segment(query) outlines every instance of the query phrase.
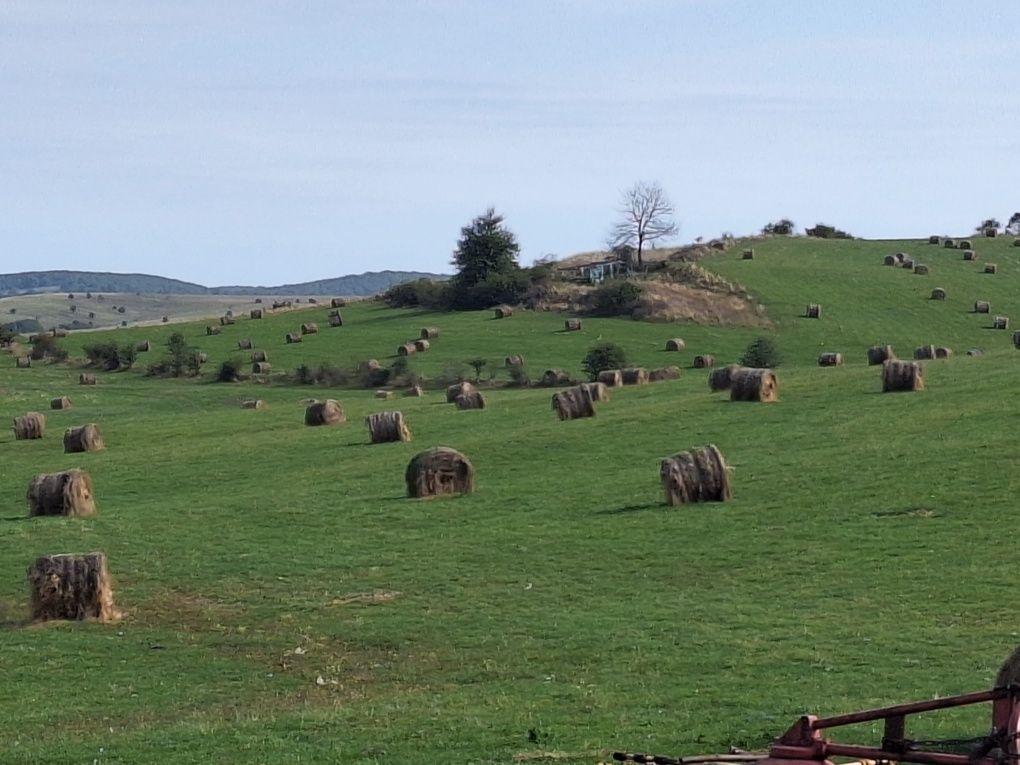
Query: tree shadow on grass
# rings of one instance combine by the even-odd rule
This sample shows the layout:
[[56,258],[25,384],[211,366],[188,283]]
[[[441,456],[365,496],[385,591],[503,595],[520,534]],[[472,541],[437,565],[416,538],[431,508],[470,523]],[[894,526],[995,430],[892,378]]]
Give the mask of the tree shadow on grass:
[[608,515],[627,514],[646,511],[661,510],[667,506],[662,503],[649,503],[638,505],[629,505],[617,508],[607,508],[595,511],[595,514],[602,515]]

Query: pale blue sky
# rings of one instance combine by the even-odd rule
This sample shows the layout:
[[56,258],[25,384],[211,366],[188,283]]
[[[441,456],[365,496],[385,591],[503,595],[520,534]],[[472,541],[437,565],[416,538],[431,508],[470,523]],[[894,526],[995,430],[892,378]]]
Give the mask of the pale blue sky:
[[550,252],[562,256],[603,245],[623,189],[637,180],[659,181],[676,203],[683,241],[728,230],[743,234],[786,215],[802,226],[823,221],[869,237],[965,232],[989,214],[1004,219],[1020,207],[1020,44],[1020,2],[761,0],[418,2],[196,2],[0,0],[0,271],[58,268],[148,272],[206,283],[281,283],[385,268],[446,271],[461,226],[493,204],[519,237],[524,263]]

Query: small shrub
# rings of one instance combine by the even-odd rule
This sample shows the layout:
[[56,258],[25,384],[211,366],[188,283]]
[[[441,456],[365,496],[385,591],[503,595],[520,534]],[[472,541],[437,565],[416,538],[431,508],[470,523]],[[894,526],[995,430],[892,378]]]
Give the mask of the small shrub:
[[809,236],[817,238],[832,239],[852,239],[853,235],[826,224],[820,223],[812,228],[805,229],[805,233]]
[[789,219],[781,219],[781,220],[769,223],[761,229],[763,234],[780,235],[791,235],[794,233],[795,225],[793,221]]
[[33,360],[40,360],[48,358],[58,361],[65,361],[68,355],[67,351],[60,347],[53,336],[44,334],[37,336],[32,348],[30,355]]
[[524,366],[520,365],[514,365],[509,368],[509,375],[511,379],[511,384],[516,387],[528,387],[530,384],[530,378]]
[[627,366],[626,353],[622,347],[614,343],[604,342],[593,346],[582,361],[582,367],[592,381],[596,380],[599,373],[605,370],[618,369]]
[[593,291],[590,297],[593,314],[604,316],[629,316],[637,306],[642,294],[642,290],[640,286],[632,282],[620,280],[616,280],[607,282]]
[[775,342],[771,339],[766,337],[759,337],[750,343],[740,361],[742,366],[757,368],[775,368],[779,366],[782,359]]
[[241,376],[242,362],[237,358],[226,360],[222,362],[216,374],[215,382],[226,383],[231,383],[240,382]]

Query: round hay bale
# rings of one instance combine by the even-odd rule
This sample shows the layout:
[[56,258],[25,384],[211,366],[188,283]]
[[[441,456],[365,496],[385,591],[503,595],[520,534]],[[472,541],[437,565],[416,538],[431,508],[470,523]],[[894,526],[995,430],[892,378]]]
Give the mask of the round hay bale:
[[416,348],[415,344],[411,343],[407,343],[400,345],[397,349],[397,356],[408,356],[412,355],[416,352]]
[[517,354],[513,354],[505,357],[504,362],[504,366],[508,368],[513,367],[523,367],[525,363],[524,356]]
[[306,409],[304,422],[306,426],[314,426],[337,425],[346,422],[345,414],[340,404],[336,400],[330,399],[313,402]]
[[386,411],[372,414],[365,418],[370,436],[370,440],[372,444],[392,442],[402,442],[412,440],[412,435],[400,411]]
[[919,275],[929,275],[929,269],[927,265],[918,263],[915,263],[913,267],[913,273]]
[[589,390],[581,386],[577,386],[552,395],[552,407],[561,421],[591,417],[596,415],[593,399]]
[[499,319],[507,318],[513,316],[513,309],[508,306],[501,306],[494,309],[494,318]]
[[253,341],[249,338],[239,340],[237,344],[239,350],[251,350],[253,346]]
[[963,251],[963,261],[973,261],[977,260],[977,256],[974,250],[967,249]]
[[993,318],[993,329],[1002,330],[1007,330],[1009,327],[1009,318],[1005,316],[998,315]]
[[16,440],[27,440],[40,439],[44,437],[46,420],[43,414],[36,412],[30,412],[24,415],[14,418],[13,423],[13,428]]
[[224,316],[220,318],[220,322],[221,326],[231,325],[235,325],[235,319],[231,316]]
[[63,516],[74,517],[93,516],[96,511],[92,480],[88,473],[78,468],[67,471],[49,474],[38,474],[34,476],[29,485],[26,495],[30,516]]
[[1020,238],[1014,240],[1013,245],[1015,247],[1020,247]]
[[206,335],[208,336],[219,335],[221,332],[221,328],[211,325],[206,325]]
[[900,264],[903,269],[909,270],[913,269],[915,264],[913,259],[909,258],[904,259]]
[[836,352],[824,352],[818,358],[818,366],[828,367],[842,365],[844,362],[843,354]]
[[1012,338],[1013,344],[1016,349],[1020,350],[1020,331],[1014,331]]
[[377,399],[389,399],[393,398],[393,392],[388,390],[381,389],[374,392],[374,397]]
[[87,554],[64,554],[43,556],[34,560],[27,570],[27,575],[30,597],[31,617],[33,621],[64,620],[76,621],[91,620],[106,623],[117,621],[122,616],[114,605],[110,578],[105,553],[94,552]]
[[913,354],[913,358],[917,360],[929,360],[935,358],[935,345],[923,345],[915,348]]
[[971,240],[961,240],[958,245],[960,249],[972,249],[973,247]]
[[298,343],[302,342],[302,335],[297,333],[287,333],[285,337],[286,343],[289,344]]
[[924,369],[922,365],[916,362],[908,361],[890,360],[883,363],[882,378],[883,392],[919,391],[924,389]]
[[470,461],[459,451],[445,447],[437,447],[417,454],[409,463],[405,472],[405,480],[408,497],[419,498],[459,494],[469,494],[474,491],[475,471]]
[[250,399],[241,401],[241,409],[258,410],[262,410],[267,408],[267,405],[265,401],[261,399]]
[[975,349],[968,349],[965,354],[970,357],[978,356],[983,355],[983,351],[980,349],[973,348]]
[[747,248],[742,251],[742,260],[754,260],[755,254],[753,248]]
[[586,390],[593,401],[601,402],[605,402],[609,401],[608,387],[605,383],[597,382],[589,382],[581,383],[579,387]]
[[707,354],[694,356],[693,364],[693,368],[703,369],[713,367],[715,361],[714,356]]
[[302,323],[300,329],[302,335],[314,334],[319,331],[318,324],[311,322],[306,323]]
[[421,385],[415,385],[408,389],[404,393],[405,397],[424,397],[424,391]]
[[807,304],[805,316],[812,319],[820,319],[822,311],[822,307],[818,304]]
[[945,289],[941,288],[934,288],[931,293],[930,298],[932,300],[946,300],[946,293]]
[[939,346],[935,348],[935,359],[947,359],[953,357],[953,352],[951,348],[944,346]]
[[953,249],[957,247],[956,242],[950,238],[946,238],[943,243],[944,248]]
[[341,308],[346,306],[346,301],[341,298],[332,298],[330,302],[330,308]]
[[339,327],[343,326],[343,321],[341,316],[337,314],[338,315],[330,315],[328,318],[328,322],[330,327]]
[[419,339],[430,340],[438,338],[440,333],[439,329],[435,327],[423,327],[420,331]]
[[250,312],[250,319],[255,320],[259,320],[263,319],[263,309],[252,309]]
[[709,387],[712,392],[724,391],[730,389],[733,374],[742,368],[739,365],[734,364],[714,369],[710,373],[708,379]]
[[101,451],[105,449],[105,442],[99,427],[95,422],[77,427],[72,427],[65,430],[63,438],[64,453],[80,453]]
[[475,388],[470,382],[461,382],[449,386],[446,391],[446,403],[454,403],[459,396],[463,395],[467,395],[474,392]]
[[983,270],[987,274],[997,274],[997,264],[991,263],[986,263]]
[[272,367],[270,363],[262,361],[263,362],[254,362],[252,365],[252,371],[254,374],[269,375],[272,371]]
[[568,332],[575,331],[582,331],[582,323],[580,319],[569,319],[564,321],[564,331]]
[[149,340],[144,340],[136,343],[135,348],[136,352],[147,352],[151,351],[151,344]]
[[676,352],[683,351],[686,347],[685,341],[681,338],[670,338],[666,343],[665,350],[669,352]]
[[660,466],[660,476],[665,495],[667,505],[676,506],[692,503],[712,501],[717,502],[726,501],[732,498],[728,467],[720,451],[715,445],[710,444],[706,446],[684,451],[662,460]]
[[79,385],[96,385],[96,375],[93,373],[81,373],[79,376]]
[[974,313],[982,313],[986,314],[990,312],[990,303],[986,301],[979,300],[974,302]]
[[67,396],[62,396],[57,398],[52,399],[50,403],[50,408],[54,410],[64,410],[72,408],[72,402]]
[[765,369],[740,367],[732,372],[730,383],[730,401],[751,401],[767,403],[778,401],[778,383],[776,375],[772,370]]
[[644,368],[625,368],[621,370],[623,385],[636,385],[647,384],[649,381],[648,371]]
[[430,341],[426,339],[419,339],[414,342],[414,347],[417,352],[427,352],[430,348]]
[[458,410],[478,410],[485,409],[486,405],[485,399],[479,391],[474,390],[469,393],[462,394],[456,397],[454,403]]
[[883,262],[885,266],[892,266],[894,267],[898,265],[900,261],[893,255],[888,255],[884,257]]
[[198,363],[202,364],[208,362],[208,354],[204,352],[197,352],[196,356]]
[[32,364],[32,359],[28,356],[21,356],[16,358],[16,368],[31,368]]
[[902,264],[905,262],[914,260],[909,254],[905,252],[899,252],[894,255],[898,264]]
[[597,376],[597,381],[608,387],[619,387],[623,385],[622,371],[618,369],[614,370],[604,370],[599,372]]
[[940,236],[934,235],[929,237],[928,242],[931,245],[936,245],[940,244]]
[[656,368],[649,372],[649,381],[654,382],[679,379],[681,376],[681,369],[677,366],[668,366],[661,368]]
[[570,375],[562,369],[548,369],[543,374],[541,380],[541,385],[545,387],[552,387],[566,385],[570,385]]
[[252,363],[261,362],[268,362],[268,355],[267,351],[263,350],[254,350],[251,355],[251,359]]

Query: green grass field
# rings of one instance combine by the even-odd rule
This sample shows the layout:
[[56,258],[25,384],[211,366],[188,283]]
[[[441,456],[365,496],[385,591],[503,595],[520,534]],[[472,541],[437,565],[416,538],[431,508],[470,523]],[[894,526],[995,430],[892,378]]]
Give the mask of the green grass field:
[[[207,339],[203,323],[182,326],[214,363],[236,355],[236,340],[251,336],[280,373],[303,363],[385,361],[423,325],[438,325],[443,335],[413,366],[428,377],[473,357],[524,353],[533,375],[554,366],[579,374],[583,352],[599,338],[620,342],[636,364],[685,366],[681,380],[615,390],[594,419],[560,423],[549,407],[550,390],[492,389],[485,411],[457,412],[436,389],[422,399],[374,400],[372,392],[250,382],[232,385],[144,378],[140,372],[102,373],[95,388],[77,387],[77,368],[57,364],[18,371],[11,356],[0,355],[0,416],[46,411],[47,438],[17,443],[8,429],[0,437],[0,748],[2,763],[508,763],[561,755],[564,763],[596,763],[614,748],[675,754],[763,747],[804,712],[832,713],[983,688],[1020,637],[1010,611],[1016,578],[1017,411],[1012,333],[987,329],[991,318],[968,313],[975,298],[1018,319],[1020,251],[1005,240],[975,240],[979,264],[961,262],[960,253],[910,242],[823,242],[779,239],[755,243],[756,260],[740,261],[739,248],[703,264],[748,287],[768,307],[784,357],[778,404],[738,404],[708,392],[705,373],[687,368],[697,352],[735,360],[755,330],[585,319],[583,333],[562,333],[562,314],[524,312],[498,322],[485,313],[440,315],[359,305],[346,310],[344,328],[328,329],[324,309],[245,321]],[[27,624],[26,565],[39,554],[105,550],[125,618],[120,624]],[[662,456],[715,442],[733,465],[734,501],[674,509],[664,506],[657,471]],[[403,470],[414,453],[437,444],[464,450],[478,469],[476,494],[425,502],[404,499]],[[100,512],[92,519],[26,518],[24,492],[32,475],[79,466],[92,472]],[[927,364],[927,391],[882,396],[877,368],[865,366],[864,350],[888,341],[905,357],[916,344],[949,344],[957,357]],[[414,442],[369,446],[363,417],[393,407],[405,412]],[[65,456],[59,442],[64,426],[93,421],[103,426],[107,451]],[[349,423],[329,429],[302,426],[305,399],[329,395],[343,402]],[[987,717],[966,711],[934,720],[914,735],[979,735]],[[932,267],[927,278],[881,265],[882,255],[904,249]],[[178,327],[118,330],[101,336],[160,344]],[[287,347],[282,336],[311,317],[321,333]],[[845,367],[818,369],[814,360],[823,349],[846,353]],[[69,411],[48,411],[48,400],[64,393],[75,402]],[[824,304],[820,321],[799,318],[808,301]],[[241,411],[240,398],[265,398],[267,411]],[[683,354],[660,350],[676,334],[689,341]],[[925,299],[935,285],[949,291],[944,303]],[[997,275],[979,273],[986,260],[998,263]],[[85,339],[66,340],[74,356]]]

